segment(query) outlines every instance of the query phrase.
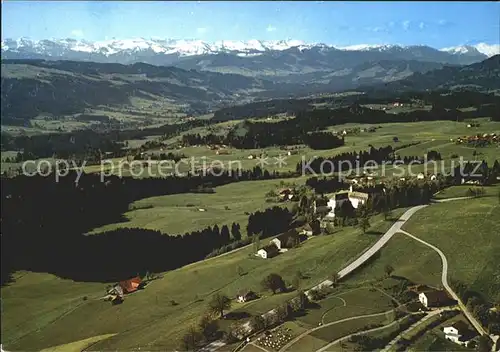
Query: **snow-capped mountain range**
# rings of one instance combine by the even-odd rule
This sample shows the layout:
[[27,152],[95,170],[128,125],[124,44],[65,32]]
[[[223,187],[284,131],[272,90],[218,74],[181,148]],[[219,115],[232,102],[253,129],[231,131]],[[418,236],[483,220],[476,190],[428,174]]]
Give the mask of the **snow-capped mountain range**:
[[[338,46],[321,43],[308,43],[298,40],[286,40],[274,41],[252,40],[244,41],[224,40],[211,43],[198,40],[150,39],[138,38],[123,40],[114,39],[94,42],[83,40],[67,39],[33,40],[26,38],[1,40],[2,59],[28,59],[90,61],[101,63],[112,63],[127,64],[142,63],[160,66],[174,66],[187,70],[207,71],[233,73],[247,76],[267,78],[288,77],[305,74],[331,72],[354,69],[358,66],[367,63],[392,62],[399,68],[401,64],[417,67],[420,72],[435,68],[432,64],[449,65],[467,65],[484,60],[500,51],[500,46],[482,43],[474,46],[460,46],[451,48],[437,49],[422,45],[407,46],[387,44],[382,45],[364,44],[344,46]],[[414,63],[419,62],[427,66],[421,67]],[[378,73],[380,67],[374,66]]]
[[[385,51],[397,48],[405,49],[412,46],[363,44],[346,46],[338,46],[319,43],[308,43],[298,40],[290,40],[270,41],[256,40],[240,41],[226,40],[210,43],[198,40],[151,39],[137,38],[122,40],[108,40],[91,42],[84,40],[66,39],[32,40],[28,38],[19,38],[18,40],[6,39],[1,41],[2,52],[28,51],[39,54],[45,54],[50,56],[69,51],[85,53],[93,53],[108,56],[122,52],[131,52],[151,51],[155,53],[170,54],[177,54],[181,56],[189,56],[222,53],[259,54],[270,51],[281,51],[293,48],[301,50],[316,48],[335,49],[349,51]],[[500,45],[489,45],[484,42],[473,46],[460,46],[440,49],[442,51],[454,54],[482,54],[490,57],[496,54],[500,54]]]

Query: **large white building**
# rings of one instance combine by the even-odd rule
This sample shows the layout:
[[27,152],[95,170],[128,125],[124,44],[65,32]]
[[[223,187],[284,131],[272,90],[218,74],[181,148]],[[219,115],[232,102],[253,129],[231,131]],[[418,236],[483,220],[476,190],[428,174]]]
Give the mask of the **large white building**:
[[353,208],[357,209],[360,205],[364,205],[367,201],[369,196],[367,193],[357,192],[344,192],[342,193],[338,193],[328,200],[327,206],[331,209],[326,216],[327,219],[335,219],[335,211],[336,207],[341,206],[342,203],[346,201],[350,201],[353,207]]

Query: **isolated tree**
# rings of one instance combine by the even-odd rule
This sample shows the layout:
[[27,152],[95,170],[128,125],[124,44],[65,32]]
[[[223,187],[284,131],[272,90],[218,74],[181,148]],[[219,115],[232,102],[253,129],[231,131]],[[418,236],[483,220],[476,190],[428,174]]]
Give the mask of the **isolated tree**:
[[276,308],[276,316],[279,322],[284,322],[291,314],[291,310],[290,306],[286,303],[284,303]]
[[209,311],[213,314],[220,314],[221,319],[224,315],[224,310],[230,309],[231,305],[231,300],[226,296],[219,293],[216,293],[211,299],[209,303]]
[[232,223],[231,230],[231,234],[234,240],[237,241],[241,240],[241,235],[240,228],[239,224],[235,223]]
[[215,339],[216,336],[218,331],[218,325],[217,321],[213,319],[210,315],[205,314],[200,320],[199,325],[200,331],[201,333],[207,341],[211,341],[211,340]]
[[357,226],[362,229],[363,234],[365,234],[367,229],[370,227],[369,217],[365,214],[359,219],[358,225]]
[[306,294],[301,290],[298,293],[297,297],[290,302],[293,303],[292,308],[295,312],[296,311],[302,310],[306,308],[309,301]]
[[223,243],[225,244],[230,242],[230,234],[229,229],[227,225],[223,225],[221,229],[220,234],[222,242]]
[[273,273],[271,273],[262,280],[261,284],[264,289],[268,289],[272,291],[274,295],[278,290],[283,291],[285,290],[286,286],[284,281],[280,275]]
[[387,277],[390,277],[393,272],[394,272],[394,268],[390,265],[389,264],[385,266],[384,270]]
[[252,236],[253,250],[254,253],[257,253],[260,248],[260,240],[261,234],[254,234],[256,235]]
[[181,349],[187,351],[196,351],[200,344],[203,339],[203,336],[195,327],[191,326],[188,330],[183,336],[181,340],[180,345]]
[[335,286],[337,285],[339,280],[340,280],[340,276],[339,276],[338,272],[335,272],[331,275],[330,279],[332,282],[334,287]]

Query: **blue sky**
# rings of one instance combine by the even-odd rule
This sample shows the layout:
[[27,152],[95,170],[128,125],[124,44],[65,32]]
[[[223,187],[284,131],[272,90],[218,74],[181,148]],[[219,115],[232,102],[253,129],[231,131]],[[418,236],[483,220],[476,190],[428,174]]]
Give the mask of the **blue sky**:
[[169,2],[130,2],[110,1],[106,2],[60,1],[26,1],[4,0],[2,4],[2,38],[29,37],[33,39],[66,38],[97,40],[142,37],[146,38],[199,39],[207,41],[260,39],[265,40],[296,39],[338,45],[367,44],[424,44],[439,48],[461,44],[474,44],[480,42],[495,44],[500,43],[500,3],[490,2],[338,2],[317,1],[299,2],[238,2],[234,1],[218,2],[201,1]]

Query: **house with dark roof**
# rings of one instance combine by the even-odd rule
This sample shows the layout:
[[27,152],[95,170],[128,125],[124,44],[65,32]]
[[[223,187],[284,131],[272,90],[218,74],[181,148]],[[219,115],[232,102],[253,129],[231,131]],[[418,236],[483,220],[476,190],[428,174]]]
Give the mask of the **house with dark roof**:
[[301,237],[297,231],[296,229],[291,229],[271,240],[271,244],[275,244],[278,249],[280,250],[286,248],[292,248],[299,244],[301,241]]
[[273,243],[272,244],[265,246],[262,248],[258,250],[256,255],[261,257],[265,259],[271,258],[276,256],[277,254],[278,256],[279,251],[278,247]]
[[439,307],[448,305],[452,302],[446,291],[440,290],[436,290],[432,291],[421,292],[419,295],[419,300],[426,308]]
[[454,322],[451,326],[444,326],[443,330],[446,339],[461,345],[464,345],[474,337],[477,336],[473,329],[471,329],[467,323],[461,320]]

